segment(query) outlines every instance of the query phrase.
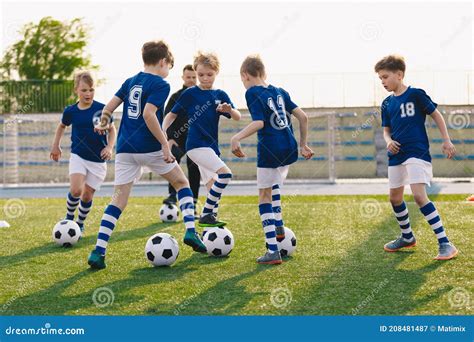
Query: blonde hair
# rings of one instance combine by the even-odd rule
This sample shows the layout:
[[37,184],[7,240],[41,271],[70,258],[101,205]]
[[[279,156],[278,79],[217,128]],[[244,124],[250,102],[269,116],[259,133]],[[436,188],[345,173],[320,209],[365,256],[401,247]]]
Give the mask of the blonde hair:
[[265,67],[261,58],[258,54],[254,55],[251,55],[246,58],[243,62],[240,69],[240,73],[246,73],[254,77],[258,77],[265,78],[266,76]]
[[74,76],[74,89],[76,89],[78,88],[81,81],[82,81],[91,87],[95,86],[94,85],[94,80],[90,72],[88,71],[78,71]]
[[217,72],[219,72],[220,67],[220,63],[218,58],[216,54],[214,53],[205,53],[201,51],[198,51],[194,58],[194,60],[193,64],[194,70],[197,70],[197,66],[199,65],[203,65],[208,67]]

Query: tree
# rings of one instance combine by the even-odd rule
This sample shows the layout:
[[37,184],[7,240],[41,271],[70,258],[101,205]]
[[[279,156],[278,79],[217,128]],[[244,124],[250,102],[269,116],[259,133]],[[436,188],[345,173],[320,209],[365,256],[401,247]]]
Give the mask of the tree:
[[77,18],[70,21],[66,21],[62,22],[51,17],[45,17],[37,24],[33,23],[29,23],[24,26],[21,31],[24,38],[8,48],[4,56],[1,67],[3,76],[7,79],[11,79],[12,75],[16,72],[20,79],[45,79],[49,80],[56,79],[66,79],[70,78],[75,70],[83,68],[98,68],[91,65],[90,57],[84,52],[89,36],[89,27],[84,24],[81,18]]
[[[70,21],[61,21],[48,17],[44,17],[37,23],[28,23],[21,28],[22,39],[11,46],[7,49],[0,64],[1,86],[3,93],[2,100],[5,100],[1,109],[2,113],[14,112],[25,107],[25,101],[34,102],[31,111],[40,112],[62,110],[65,104],[73,98],[71,83],[73,73],[79,69],[97,69],[97,67],[91,64],[90,56],[86,54],[85,50],[89,36],[90,27],[85,24],[81,18],[77,18]],[[54,107],[50,106],[54,101]]]

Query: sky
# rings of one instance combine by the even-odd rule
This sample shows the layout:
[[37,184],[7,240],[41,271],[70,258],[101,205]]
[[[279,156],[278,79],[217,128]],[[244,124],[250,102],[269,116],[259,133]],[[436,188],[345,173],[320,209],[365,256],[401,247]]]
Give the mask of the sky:
[[93,28],[87,51],[100,69],[97,76],[105,81],[98,89],[96,98],[104,102],[112,96],[124,80],[142,69],[141,46],[147,40],[164,39],[169,43],[175,57],[175,67],[168,78],[173,90],[179,89],[182,66],[191,62],[197,49],[216,52],[221,60],[221,70],[215,86],[225,89],[240,108],[245,106],[244,89],[238,76],[241,61],[249,54],[259,53],[265,62],[269,81],[288,90],[297,104],[303,107],[360,106],[378,104],[387,94],[380,84],[372,68],[379,58],[391,53],[398,53],[405,57],[407,64],[407,83],[427,90],[437,103],[452,104],[474,103],[473,48],[473,29],[474,11],[472,2],[355,2],[238,2],[222,1],[204,2],[200,1],[184,2],[123,2],[112,1],[94,2],[85,0],[80,2],[3,1],[1,7],[2,50],[19,39],[18,29],[27,22],[38,22],[44,15],[64,20],[80,17]]

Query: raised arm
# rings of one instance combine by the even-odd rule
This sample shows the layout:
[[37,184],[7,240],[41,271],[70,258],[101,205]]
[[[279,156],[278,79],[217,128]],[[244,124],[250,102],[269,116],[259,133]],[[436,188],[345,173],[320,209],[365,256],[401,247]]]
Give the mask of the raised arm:
[[301,108],[297,107],[292,112],[292,114],[296,117],[299,122],[300,138],[300,143],[299,141],[302,156],[306,159],[310,159],[314,154],[314,153],[311,148],[307,145],[308,125],[308,117],[307,115]]
[[448,159],[452,158],[456,155],[456,151],[455,147],[452,143],[449,135],[445,121],[441,113],[436,109],[431,115],[432,118],[435,122],[441,134],[443,141],[442,147],[443,153],[445,153],[446,154]]

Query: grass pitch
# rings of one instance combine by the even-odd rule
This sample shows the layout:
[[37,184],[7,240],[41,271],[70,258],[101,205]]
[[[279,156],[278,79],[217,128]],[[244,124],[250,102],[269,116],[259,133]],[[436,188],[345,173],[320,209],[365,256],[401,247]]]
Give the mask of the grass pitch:
[[[162,198],[132,198],[111,238],[106,260],[108,269],[92,272],[87,265],[87,256],[94,246],[102,212],[110,198],[97,198],[86,222],[86,235],[75,247],[66,249],[52,243],[51,230],[55,223],[65,215],[65,199],[23,199],[25,212],[18,217],[7,219],[12,227],[0,229],[0,264],[2,281],[0,285],[0,310],[2,315],[354,315],[472,315],[474,238],[474,206],[463,203],[466,195],[440,195],[432,197],[440,213],[449,237],[461,251],[456,259],[442,263],[431,259],[437,254],[437,240],[412,200],[407,197],[411,222],[419,244],[413,249],[397,253],[383,252],[383,244],[399,235],[399,229],[386,196],[282,196],[285,225],[292,228],[297,237],[297,252],[280,266],[257,265],[254,259],[264,253],[264,239],[259,217],[256,196],[224,197],[221,203],[220,216],[227,221],[236,241],[235,248],[228,258],[214,258],[195,253],[181,242],[184,231],[182,223],[169,224],[159,223],[158,212]],[[180,256],[172,267],[152,268],[143,255],[147,238],[157,232],[168,232],[180,240]],[[0,200],[3,208],[7,200]]]

